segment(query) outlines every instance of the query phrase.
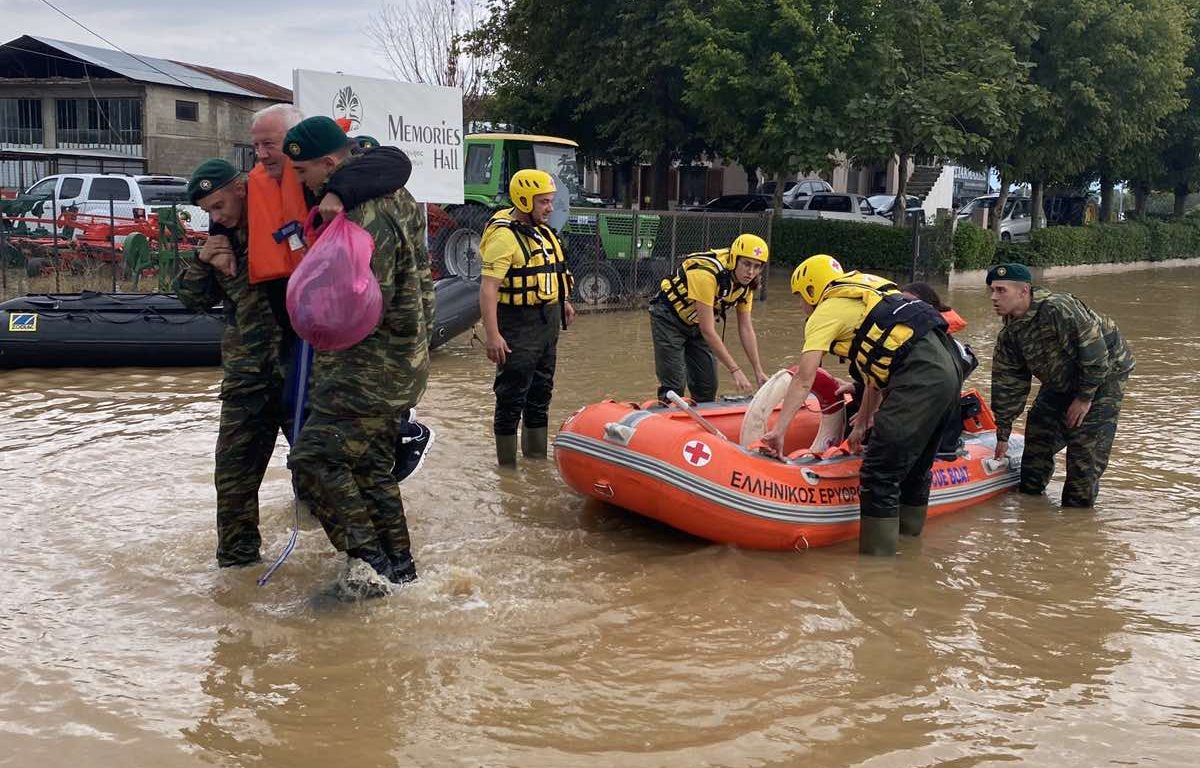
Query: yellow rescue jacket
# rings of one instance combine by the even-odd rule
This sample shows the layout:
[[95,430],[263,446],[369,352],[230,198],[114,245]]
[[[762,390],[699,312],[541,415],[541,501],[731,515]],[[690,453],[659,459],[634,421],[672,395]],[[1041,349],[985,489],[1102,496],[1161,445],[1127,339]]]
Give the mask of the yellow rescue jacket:
[[849,298],[862,301],[866,307],[864,319],[850,341],[837,340],[830,347],[831,352],[848,361],[851,375],[858,382],[872,381],[881,389],[885,387],[892,370],[909,352],[914,342],[935,328],[945,330],[949,325],[937,310],[925,302],[906,298],[894,283],[878,276],[852,271],[830,283],[820,299]]
[[573,279],[566,265],[562,247],[556,235],[547,225],[536,226],[523,223],[513,218],[513,208],[495,212],[485,229],[484,238],[495,236],[499,230],[505,229],[512,233],[517,246],[509,268],[499,288],[498,303],[518,306],[532,306],[553,303],[569,297],[573,289]]
[[717,283],[717,288],[713,306],[715,314],[723,319],[728,308],[746,302],[750,287],[738,285],[733,278],[733,272],[726,267],[724,257],[729,253],[727,248],[686,255],[677,273],[664,278],[660,284],[660,291],[655,300],[668,304],[684,324],[693,325],[698,324],[695,302],[688,295],[688,271],[699,270],[713,275]]

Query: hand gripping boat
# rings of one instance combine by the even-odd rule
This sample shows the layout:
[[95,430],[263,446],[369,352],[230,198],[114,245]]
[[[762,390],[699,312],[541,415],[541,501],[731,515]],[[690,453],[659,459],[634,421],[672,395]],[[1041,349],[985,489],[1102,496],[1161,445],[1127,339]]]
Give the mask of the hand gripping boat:
[[[567,419],[555,439],[555,455],[560,475],[577,492],[655,519],[704,539],[751,549],[786,550],[829,545],[858,538],[860,455],[850,455],[841,443],[846,419],[844,400],[835,396],[837,385],[832,376],[820,370],[809,399],[785,434],[785,460],[767,457],[750,447],[773,423],[793,372],[781,370],[750,400],[708,403],[692,407],[679,399],[677,407],[604,401],[583,407]],[[963,394],[964,431],[961,446],[953,460],[935,460],[928,516],[933,518],[995,496],[1018,484],[1023,437],[1013,433],[1007,458],[994,460],[995,425],[987,405],[975,390]]]

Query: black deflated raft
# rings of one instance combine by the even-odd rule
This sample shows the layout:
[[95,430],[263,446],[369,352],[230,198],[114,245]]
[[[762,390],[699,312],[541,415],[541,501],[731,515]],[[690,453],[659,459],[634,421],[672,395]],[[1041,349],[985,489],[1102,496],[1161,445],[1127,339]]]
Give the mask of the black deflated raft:
[[[31,294],[0,303],[0,368],[42,367],[183,366],[211,366],[220,365],[220,339],[224,326],[223,311],[218,307],[199,314],[188,309],[172,294],[112,294],[87,291],[69,294]],[[478,283],[454,278],[437,281],[434,330],[431,346],[436,347],[472,327],[479,318]]]

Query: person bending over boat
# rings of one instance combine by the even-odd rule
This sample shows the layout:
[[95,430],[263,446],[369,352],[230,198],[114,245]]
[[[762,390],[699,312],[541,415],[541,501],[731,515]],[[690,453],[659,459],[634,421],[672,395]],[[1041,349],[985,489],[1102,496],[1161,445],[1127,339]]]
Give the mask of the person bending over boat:
[[[408,191],[402,188],[353,204],[347,201],[344,215],[369,233],[373,242],[371,268],[383,296],[383,316],[374,330],[358,343],[341,351],[315,352],[309,404],[310,413],[288,458],[301,497],[328,519],[327,533],[340,524],[352,582],[365,598],[388,593],[388,582],[399,585],[417,579],[402,499],[393,472],[401,411],[414,408],[426,389],[429,363],[428,351],[433,309],[433,288],[422,209]],[[386,148],[375,149],[351,161],[350,143],[343,131],[328,117],[310,117],[289,130],[284,146],[301,181],[320,196],[327,188],[334,173],[377,156]],[[358,581],[354,560],[364,561],[379,577]]]
[[[759,356],[757,341],[751,317],[753,295],[769,257],[766,241],[755,235],[742,233],[729,247],[685,256],[677,273],[664,279],[649,308],[659,400],[665,403],[668,390],[684,396],[684,386],[697,403],[716,399],[718,385],[717,359],[732,375],[739,392],[750,393],[767,381]],[[755,375],[755,384],[750,381],[725,345],[716,327],[717,316],[724,322],[727,309],[735,307],[740,341]]]
[[1030,270],[1023,264],[1004,264],[991,267],[986,278],[994,311],[1004,320],[995,345],[992,367],[992,406],[997,426],[996,459],[1006,456],[1012,425],[1024,408],[1034,376],[1042,385],[1027,418],[1019,488],[1023,494],[1042,494],[1053,474],[1056,454],[1066,447],[1066,477],[1060,501],[1064,507],[1092,507],[1098,494],[1100,479],[1106,468],[1115,433],[1126,383],[1134,367],[1134,359],[1115,321],[1090,309],[1074,295],[1033,288]]
[[[256,185],[225,160],[211,159],[197,166],[187,186],[190,199],[210,213],[210,235],[196,260],[188,261],[176,284],[176,293],[185,306],[200,312],[222,303],[227,325],[222,337],[221,411],[214,474],[217,496],[217,563],[222,567],[247,565],[260,561],[260,545],[258,492],[281,428],[290,440],[292,409],[285,406],[287,370],[292,363],[294,336],[285,309],[286,275],[255,281],[252,266],[264,242],[254,238],[255,228],[275,219],[262,209],[288,216],[280,185],[264,190],[263,183],[275,184],[272,159],[282,145],[288,122],[299,113],[275,108],[257,116],[252,129],[266,181]],[[376,155],[356,172],[342,175],[335,186],[349,204],[379,192],[380,188],[395,189],[406,183],[412,165],[402,156]],[[282,269],[282,252],[276,249],[263,255],[274,270]],[[256,195],[269,197],[256,216],[251,206]],[[300,184],[291,173],[286,184]],[[300,192],[300,201],[314,203]]]
[[846,272],[834,258],[820,253],[805,260],[792,272],[791,291],[801,297],[807,318],[798,370],[787,391],[776,426],[761,438],[768,451],[782,456],[784,432],[805,402],[826,351],[848,360],[851,377],[864,385],[863,404],[848,442],[855,452],[861,446],[868,424],[872,429],[860,470],[860,553],[875,555],[895,555],[899,533],[919,537],[925,523],[931,480],[931,468],[947,414],[958,404],[963,372],[943,318],[930,304],[904,297],[895,284],[879,277],[854,271]]

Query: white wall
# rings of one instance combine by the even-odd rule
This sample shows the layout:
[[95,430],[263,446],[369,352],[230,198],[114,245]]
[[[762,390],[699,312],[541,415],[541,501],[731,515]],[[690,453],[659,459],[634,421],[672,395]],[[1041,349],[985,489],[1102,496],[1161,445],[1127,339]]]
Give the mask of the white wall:
[[950,165],[943,165],[941,172],[933,187],[923,202],[923,207],[927,221],[931,222],[935,220],[938,209],[948,209],[953,212],[954,166]]

